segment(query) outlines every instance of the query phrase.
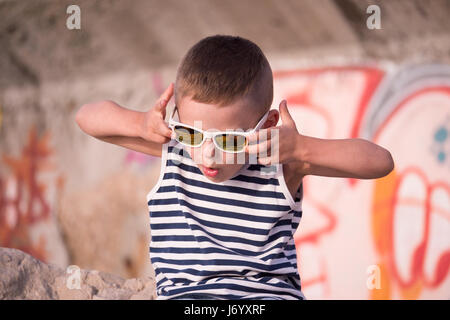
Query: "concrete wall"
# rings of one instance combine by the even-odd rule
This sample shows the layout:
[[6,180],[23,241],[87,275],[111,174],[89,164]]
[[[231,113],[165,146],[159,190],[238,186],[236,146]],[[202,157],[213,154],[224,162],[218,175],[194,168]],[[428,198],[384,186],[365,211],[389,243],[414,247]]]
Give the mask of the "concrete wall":
[[[266,54],[274,70],[275,88],[274,109],[285,97],[301,133],[329,138],[363,137],[388,148],[394,157],[396,168],[388,177],[371,181],[316,177],[306,177],[303,219],[296,235],[301,275],[306,296],[312,299],[345,298],[446,298],[450,296],[449,256],[450,248],[448,183],[450,179],[448,130],[450,113],[449,88],[450,38],[449,1],[375,1],[381,8],[381,30],[366,29],[366,7],[374,1],[239,1],[132,1],[47,1],[0,1],[0,246],[19,248],[44,261],[56,263],[63,267],[72,264],[130,277],[153,274],[148,257],[149,228],[145,196],[157,180],[160,160],[99,141],[83,133],[74,122],[75,111],[84,103],[108,98],[135,110],[148,110],[174,76],[180,59],[189,47],[205,36],[218,33],[240,35],[257,43]],[[69,30],[65,27],[68,4],[78,4],[81,9],[81,30]],[[382,289],[369,290],[367,284],[371,266],[379,266]]]

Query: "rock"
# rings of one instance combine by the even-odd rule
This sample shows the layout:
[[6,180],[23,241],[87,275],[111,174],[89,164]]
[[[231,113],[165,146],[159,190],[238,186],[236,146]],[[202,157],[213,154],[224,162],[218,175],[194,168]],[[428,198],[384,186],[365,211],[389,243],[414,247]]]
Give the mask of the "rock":
[[125,279],[119,276],[94,270],[86,270],[80,269],[76,266],[69,266],[66,271],[55,265],[45,263],[17,249],[0,247],[0,299],[50,299],[73,300],[100,300],[156,299],[155,282],[153,277]]
[[143,290],[142,290],[135,294],[130,297],[130,300],[152,300],[156,299],[156,294],[154,282],[149,282],[151,281],[147,282]]
[[80,289],[74,288],[69,288],[67,285],[67,278],[64,274],[64,276],[58,277],[55,282],[56,288],[57,293],[60,300],[88,300],[92,299],[94,291],[94,287],[84,284],[80,284]]
[[108,287],[103,289],[95,295],[93,299],[97,299],[120,300],[128,300],[133,294],[134,293],[130,290],[122,288],[114,288]]
[[51,265],[47,265],[19,250],[0,248],[0,299],[57,299],[58,297],[54,284],[55,277],[64,273],[61,269],[56,269]]
[[126,281],[124,285],[125,288],[135,291],[139,291],[143,289],[144,288],[144,284],[141,280],[134,278],[132,279],[126,280]]

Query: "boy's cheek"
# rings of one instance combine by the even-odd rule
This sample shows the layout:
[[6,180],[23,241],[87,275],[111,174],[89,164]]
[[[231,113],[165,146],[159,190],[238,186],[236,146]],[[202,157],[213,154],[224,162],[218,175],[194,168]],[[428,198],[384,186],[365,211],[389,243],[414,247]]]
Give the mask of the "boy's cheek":
[[192,160],[196,163],[201,163],[201,153],[194,148],[186,147],[185,148],[186,150]]
[[236,163],[235,160],[235,155],[230,153],[223,152],[223,158],[222,156],[223,162],[223,164],[232,164]]

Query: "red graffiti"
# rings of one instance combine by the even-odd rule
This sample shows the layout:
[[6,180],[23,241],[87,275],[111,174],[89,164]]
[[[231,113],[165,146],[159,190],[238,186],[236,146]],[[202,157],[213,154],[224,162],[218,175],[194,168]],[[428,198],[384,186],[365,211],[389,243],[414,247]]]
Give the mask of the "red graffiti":
[[[36,245],[31,242],[29,231],[30,226],[40,221],[47,220],[51,214],[51,209],[45,197],[46,185],[38,182],[38,174],[44,171],[53,170],[54,166],[48,160],[52,153],[49,143],[49,133],[45,133],[42,137],[38,137],[34,126],[29,132],[27,144],[23,147],[21,156],[17,158],[3,154],[2,161],[11,171],[11,175],[6,179],[0,176],[0,246],[16,248],[28,253],[41,260],[46,261],[47,256],[45,248],[47,240],[41,237]],[[62,188],[64,180],[60,175],[56,182],[59,188]],[[12,188],[8,187],[8,183],[12,183]],[[7,221],[10,219],[15,221],[12,223]]]

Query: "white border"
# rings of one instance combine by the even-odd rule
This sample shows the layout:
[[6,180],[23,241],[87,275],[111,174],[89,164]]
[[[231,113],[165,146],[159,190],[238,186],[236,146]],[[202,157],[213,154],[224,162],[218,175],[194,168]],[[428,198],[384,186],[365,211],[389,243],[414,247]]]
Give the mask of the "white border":
[[285,181],[283,169],[283,165],[284,164],[281,163],[277,164],[277,177],[281,188],[285,197],[289,203],[291,210],[299,211],[301,208],[301,200],[297,203],[294,201]]
[[164,144],[162,144],[162,149],[161,162],[160,173],[157,182],[147,195],[146,197],[147,201],[147,204],[159,188],[163,179],[164,173],[165,172],[167,159],[168,149],[169,144],[172,140]]

